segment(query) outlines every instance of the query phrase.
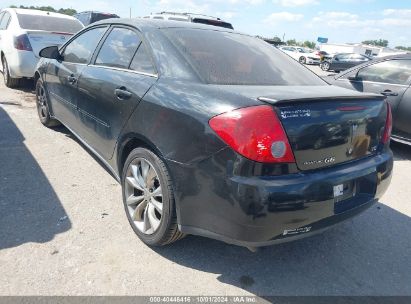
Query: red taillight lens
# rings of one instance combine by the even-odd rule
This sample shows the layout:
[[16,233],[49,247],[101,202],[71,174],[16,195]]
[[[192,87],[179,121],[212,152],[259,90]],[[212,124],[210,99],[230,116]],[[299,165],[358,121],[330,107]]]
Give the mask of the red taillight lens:
[[391,136],[392,130],[392,114],[391,105],[387,102],[386,101],[387,110],[387,114],[385,126],[383,135],[381,141],[383,144],[387,144],[389,141]]
[[259,162],[277,163],[280,162],[294,163],[295,161],[289,142],[281,123],[271,106],[267,106],[263,105],[238,109],[213,117],[209,122],[210,127],[216,132],[219,137],[238,153],[249,159]]
[[28,36],[25,34],[21,35],[20,35],[14,38],[14,47],[19,50],[32,51],[32,47],[29,40]]

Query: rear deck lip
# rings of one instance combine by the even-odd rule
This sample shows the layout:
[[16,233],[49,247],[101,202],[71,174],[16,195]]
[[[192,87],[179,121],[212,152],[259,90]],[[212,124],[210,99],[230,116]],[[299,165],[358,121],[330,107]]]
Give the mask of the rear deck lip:
[[308,102],[328,101],[337,100],[349,101],[370,100],[385,100],[386,98],[385,96],[381,95],[359,95],[357,96],[344,96],[322,97],[312,97],[306,98],[284,99],[275,99],[270,97],[266,97],[262,96],[257,98],[259,101],[273,105],[280,105],[295,102],[303,103]]

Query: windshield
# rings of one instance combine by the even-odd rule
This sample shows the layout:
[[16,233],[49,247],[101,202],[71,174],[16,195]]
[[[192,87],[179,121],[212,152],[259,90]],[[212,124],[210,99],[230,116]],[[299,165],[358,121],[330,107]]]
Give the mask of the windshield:
[[252,37],[240,34],[228,32],[196,29],[176,28],[169,28],[163,30],[169,38],[175,45],[203,81],[210,84],[239,85],[324,85],[323,81],[313,73],[285,54],[259,38]]
[[82,24],[76,19],[71,19],[59,17],[49,16],[35,15],[21,14],[17,14],[18,20],[21,28],[31,30],[41,30],[46,31],[55,32],[76,33],[83,28]]

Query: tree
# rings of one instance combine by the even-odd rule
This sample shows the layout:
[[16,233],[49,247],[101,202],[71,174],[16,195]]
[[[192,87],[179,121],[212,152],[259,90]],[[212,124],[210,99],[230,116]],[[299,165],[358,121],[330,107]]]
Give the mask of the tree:
[[387,47],[389,43],[388,40],[382,39],[378,39],[380,40],[366,40],[361,43],[365,44],[372,45],[376,46]]
[[271,39],[275,42],[282,42],[281,38],[277,37],[279,36],[275,36]]
[[396,46],[395,49],[406,51],[407,51],[411,52],[411,47],[400,46]]
[[74,9],[70,8],[61,8],[58,10],[57,10],[51,6],[25,6],[21,5],[18,7],[14,5],[11,5],[10,8],[30,9],[34,9],[51,12],[57,12],[63,14],[69,15],[71,16],[77,13],[78,12]]
[[308,48],[313,49],[316,47],[316,43],[314,42],[308,41],[304,41],[303,46]]
[[298,45],[297,41],[295,39],[291,39],[286,41],[287,45]]

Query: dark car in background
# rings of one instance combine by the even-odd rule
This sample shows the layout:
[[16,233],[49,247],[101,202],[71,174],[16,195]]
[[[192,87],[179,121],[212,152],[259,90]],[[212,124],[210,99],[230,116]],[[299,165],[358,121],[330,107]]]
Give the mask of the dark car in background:
[[74,17],[76,18],[85,26],[87,26],[95,22],[102,20],[113,18],[119,18],[119,16],[115,14],[111,13],[106,13],[94,11],[86,11],[75,14]]
[[[374,204],[387,189],[392,174],[393,158],[389,145],[391,125],[390,108],[382,95],[365,94],[329,85],[289,56],[260,39],[223,28],[186,22],[139,19],[112,19],[93,24],[77,34],[61,48],[51,47],[42,50],[36,76],[37,109],[41,123],[50,127],[62,123],[103,162],[122,185],[124,207],[131,226],[143,242],[150,245],[166,245],[179,239],[185,234],[195,234],[249,247],[263,246],[304,237],[358,214]],[[300,147],[299,140],[302,136],[311,139]]]
[[321,69],[325,71],[331,71],[338,72],[351,68],[355,66],[371,60],[371,58],[367,56],[359,54],[353,53],[341,53],[335,55],[331,58],[326,58],[320,65]]
[[393,129],[392,138],[399,142],[411,144],[411,92],[410,88],[411,82],[411,54],[406,55],[398,55],[376,59],[355,67],[339,75],[326,77],[326,81],[332,84],[362,92],[369,92],[381,94],[387,97],[387,101],[391,104],[393,119]]

